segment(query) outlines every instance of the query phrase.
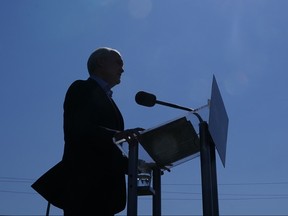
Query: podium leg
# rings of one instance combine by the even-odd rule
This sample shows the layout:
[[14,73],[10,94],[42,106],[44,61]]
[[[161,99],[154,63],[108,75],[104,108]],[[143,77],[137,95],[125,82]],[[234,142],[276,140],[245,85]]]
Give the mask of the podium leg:
[[136,216],[137,214],[137,177],[138,157],[138,143],[132,143],[134,144],[129,144],[129,153],[128,155],[129,159],[128,178],[128,192],[127,211],[127,216]]
[[219,211],[218,194],[217,177],[216,163],[216,159],[215,146],[212,142],[210,142],[210,146],[211,160],[211,168],[212,186],[212,193],[213,199],[212,197],[213,205],[213,209],[214,215],[219,215]]
[[203,121],[199,123],[200,139],[200,154],[201,166],[202,188],[203,216],[218,216],[219,214],[218,200],[217,183],[216,168],[215,151],[215,147],[211,141],[208,129],[208,123]]
[[161,216],[161,170],[158,168],[154,168],[153,171],[153,187],[155,191],[155,194],[153,196],[153,216]]

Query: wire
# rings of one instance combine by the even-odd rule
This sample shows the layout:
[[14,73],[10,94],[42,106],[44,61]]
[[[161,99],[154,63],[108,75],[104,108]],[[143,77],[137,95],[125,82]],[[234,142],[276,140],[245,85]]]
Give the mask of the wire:
[[[35,179],[27,178],[11,177],[0,177],[0,182],[17,183],[32,183],[37,180]],[[288,184],[288,181],[283,181],[279,182],[257,182],[239,183],[218,183],[219,187],[221,185],[257,185],[282,184]],[[201,184],[199,182],[198,184],[194,183],[195,184],[187,183],[166,183],[161,185],[163,185],[163,186],[167,185],[167,186],[171,185],[178,186],[201,186]]]
[[[218,185],[259,185],[276,184],[288,184],[288,182],[255,182],[253,183],[218,183]],[[161,185],[166,185],[183,186],[198,186],[202,185],[200,183],[198,184],[194,183],[196,184],[182,183],[165,183],[167,184],[163,184]]]
[[[288,194],[257,194],[229,193],[219,193],[219,200],[246,200],[275,199],[273,200],[280,199],[288,199]],[[276,181],[272,182],[256,182],[234,183],[220,183],[217,185],[222,186],[240,186],[259,185],[257,186],[266,185],[287,185],[288,181],[281,181],[277,182]],[[35,180],[30,178],[8,177],[0,177],[0,182],[13,183],[31,183],[35,181]],[[201,196],[202,194],[203,193],[191,192],[171,191],[167,191],[163,190],[160,192],[164,195],[170,194],[189,195],[194,195]],[[28,194],[35,195],[38,193],[34,192],[27,192],[11,190],[7,190],[3,189],[5,190],[0,190],[0,193],[23,194]],[[162,184],[163,187],[168,186],[201,186],[201,184],[177,183],[165,183],[167,184]],[[162,196],[163,200],[202,200],[202,198],[167,198]],[[233,196],[231,197],[225,198],[222,196]]]

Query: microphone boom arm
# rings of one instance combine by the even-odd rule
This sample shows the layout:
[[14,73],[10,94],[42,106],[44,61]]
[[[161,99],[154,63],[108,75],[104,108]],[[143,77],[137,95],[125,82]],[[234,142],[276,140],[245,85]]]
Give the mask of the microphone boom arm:
[[184,107],[174,104],[161,101],[156,100],[155,103],[162,105],[167,106],[178,109],[180,109],[188,111],[195,111],[195,110],[190,108]]

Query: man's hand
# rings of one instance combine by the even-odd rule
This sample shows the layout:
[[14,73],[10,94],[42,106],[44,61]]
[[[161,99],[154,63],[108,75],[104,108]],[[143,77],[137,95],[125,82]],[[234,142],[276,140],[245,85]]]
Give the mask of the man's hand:
[[133,129],[129,129],[119,132],[117,132],[114,136],[115,140],[122,140],[122,139],[126,140],[129,144],[136,144],[134,143],[139,141],[137,139],[140,134],[140,130],[141,131],[145,130],[142,128],[135,128]]

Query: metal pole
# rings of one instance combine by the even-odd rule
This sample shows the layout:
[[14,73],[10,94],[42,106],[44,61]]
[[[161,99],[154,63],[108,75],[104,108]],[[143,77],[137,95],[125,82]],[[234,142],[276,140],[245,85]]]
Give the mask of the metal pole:
[[202,121],[199,125],[200,137],[200,154],[201,166],[202,188],[203,216],[219,216],[218,201],[217,185],[216,176],[216,169],[215,154],[215,150],[211,152],[211,149],[216,147],[212,145],[208,129],[208,125],[206,121]]
[[161,171],[162,173],[161,169],[160,169],[156,167],[156,168],[153,169],[153,188],[155,192],[155,194],[153,194],[153,216],[161,216]]
[[46,216],[49,216],[50,210],[50,206],[51,206],[50,202],[48,202],[46,210]]
[[210,138],[210,145],[211,165],[212,185],[213,205],[213,209],[214,215],[219,215],[219,211],[218,194],[217,178],[216,161],[215,146],[213,142],[211,142],[212,140],[212,138]]
[[129,144],[129,155],[128,153],[129,160],[128,179],[128,193],[127,212],[127,216],[137,216],[137,177],[138,157],[138,142],[134,142]]

